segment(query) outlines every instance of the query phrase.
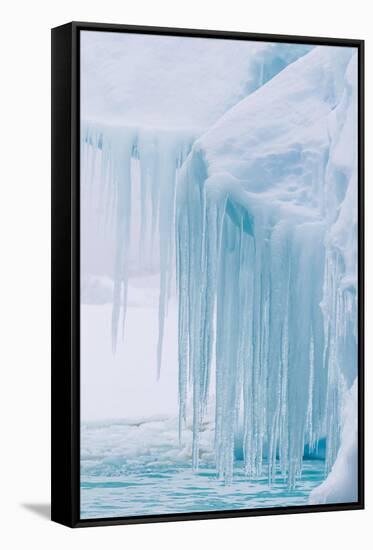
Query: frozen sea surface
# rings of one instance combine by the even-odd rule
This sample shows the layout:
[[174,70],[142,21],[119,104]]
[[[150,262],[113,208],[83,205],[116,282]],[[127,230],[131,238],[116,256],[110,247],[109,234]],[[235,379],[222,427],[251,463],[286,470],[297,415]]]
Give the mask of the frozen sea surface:
[[279,479],[270,487],[266,476],[254,481],[245,476],[242,461],[235,461],[233,482],[228,485],[218,479],[210,447],[213,433],[208,426],[204,429],[201,447],[200,469],[196,472],[191,468],[191,432],[179,447],[175,420],[159,417],[147,422],[137,418],[131,421],[111,423],[90,423],[82,426],[81,467],[81,518],[112,517],[207,511],[293,506],[307,504],[310,492],[324,480],[324,462],[320,460],[305,460],[302,477],[297,483],[295,489],[290,491],[285,483]]

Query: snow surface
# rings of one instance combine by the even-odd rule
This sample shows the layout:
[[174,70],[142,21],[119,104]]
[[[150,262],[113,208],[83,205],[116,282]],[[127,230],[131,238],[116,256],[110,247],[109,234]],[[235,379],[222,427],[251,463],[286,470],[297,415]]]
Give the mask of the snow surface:
[[211,124],[228,109],[287,65],[310,50],[312,46],[195,38],[87,31],[81,34],[81,71],[84,76],[81,83],[81,114],[83,121],[92,119],[96,122],[113,123],[127,126],[165,128],[204,128]]

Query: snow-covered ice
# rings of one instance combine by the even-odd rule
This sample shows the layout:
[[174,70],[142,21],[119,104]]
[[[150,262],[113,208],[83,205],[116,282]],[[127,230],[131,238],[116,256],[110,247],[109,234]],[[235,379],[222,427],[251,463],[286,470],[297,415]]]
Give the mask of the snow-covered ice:
[[[207,396],[212,341],[216,340],[216,451],[218,468],[222,476],[232,476],[234,430],[243,408],[244,422],[244,453],[248,475],[261,475],[263,454],[266,447],[271,462],[270,479],[281,473],[292,487],[301,474],[304,444],[314,448],[325,435],[327,441],[326,462],[328,471],[336,459],[342,426],[341,406],[344,394],[356,374],[356,117],[356,54],[350,49],[319,47],[286,68],[269,82],[235,106],[194,143],[191,153],[182,169],[177,199],[179,317],[182,373],[189,371],[192,385],[195,426],[195,457],[198,452],[198,428]],[[180,391],[181,415],[184,411],[185,386]]]

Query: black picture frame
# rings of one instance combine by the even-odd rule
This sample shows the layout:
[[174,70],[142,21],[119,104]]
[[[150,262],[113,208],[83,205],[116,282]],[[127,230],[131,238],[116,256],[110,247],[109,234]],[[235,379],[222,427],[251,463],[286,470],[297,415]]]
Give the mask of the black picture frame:
[[[94,23],[73,22],[52,29],[52,206],[52,416],[51,497],[52,501],[51,516],[52,520],[70,527],[80,527],[123,524],[271,515],[364,509],[364,40],[327,38],[233,32]],[[358,502],[347,503],[239,510],[92,519],[80,519],[80,414],[79,339],[80,316],[79,307],[80,277],[80,246],[79,237],[80,209],[79,186],[80,169],[79,156],[79,128],[80,124],[79,105],[80,70],[79,60],[80,42],[80,31],[88,30],[176,36],[293,43],[352,47],[358,50],[358,284],[359,291],[358,302]]]

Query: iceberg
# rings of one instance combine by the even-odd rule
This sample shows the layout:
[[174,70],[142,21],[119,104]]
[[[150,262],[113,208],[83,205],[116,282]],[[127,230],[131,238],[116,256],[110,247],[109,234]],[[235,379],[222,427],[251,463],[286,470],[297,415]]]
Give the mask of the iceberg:
[[[116,54],[108,62],[102,48],[92,49],[92,59],[86,59],[88,78],[83,87],[81,136],[82,188],[108,237],[104,247],[114,267],[100,279],[84,277],[84,297],[95,303],[112,302],[112,351],[117,349],[119,332],[124,335],[130,274],[137,270],[159,274],[157,377],[161,376],[165,320],[170,297],[176,293],[178,304],[178,350],[179,438],[190,440],[192,467],[199,468],[204,423],[213,410],[214,459],[219,477],[229,484],[232,480],[236,455],[241,453],[247,478],[267,476],[269,485],[281,478],[292,490],[302,474],[304,456],[318,456],[325,441],[325,483],[311,493],[310,504],[356,498],[356,482],[345,483],[356,461],[356,447],[351,439],[357,367],[357,206],[357,67],[355,50],[343,47],[321,47],[217,41],[207,49],[201,38],[186,55],[176,38],[174,50],[161,38],[153,53],[158,60],[153,69],[147,48],[137,51],[134,62],[148,67],[146,80],[134,89],[137,72],[119,70],[127,55],[125,34]],[[100,88],[93,91],[96,71],[104,75]],[[162,78],[156,79],[158,67],[166,67]],[[201,87],[202,71],[211,71]],[[345,487],[343,497],[337,495],[339,485]],[[201,56],[201,64],[196,69],[195,56]],[[217,69],[225,65],[228,75]],[[174,74],[166,68],[178,66]],[[148,107],[157,105],[156,115]],[[94,40],[93,32],[83,39]],[[102,96],[110,99],[102,106]],[[216,65],[219,54],[224,62]]]
[[[232,477],[235,431],[243,421],[243,453],[247,475],[256,477],[263,474],[263,456],[269,457],[268,479],[270,483],[280,474],[292,488],[301,475],[304,448],[316,449],[319,441],[326,436],[326,473],[330,470],[336,459],[341,440],[342,422],[342,402],[356,375],[356,151],[350,143],[357,143],[356,56],[350,48],[318,47],[284,69],[276,76],[233,107],[193,144],[192,150],[182,168],[177,194],[177,272],[179,304],[180,425],[185,417],[187,384],[190,380],[194,421],[194,466],[198,465],[198,433],[207,402],[211,369],[215,368],[215,450],[218,473],[229,481]],[[216,349],[215,365],[211,364],[214,344]]]

